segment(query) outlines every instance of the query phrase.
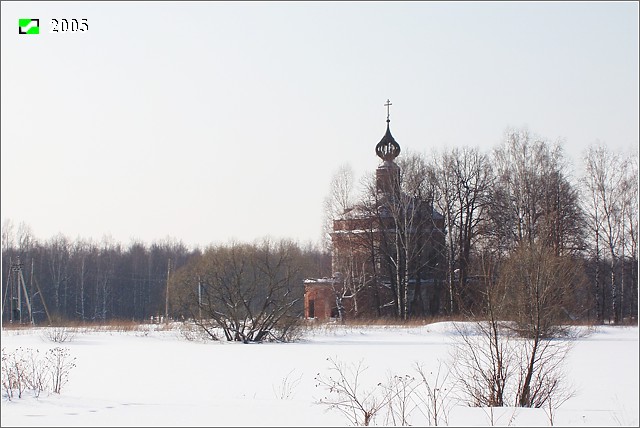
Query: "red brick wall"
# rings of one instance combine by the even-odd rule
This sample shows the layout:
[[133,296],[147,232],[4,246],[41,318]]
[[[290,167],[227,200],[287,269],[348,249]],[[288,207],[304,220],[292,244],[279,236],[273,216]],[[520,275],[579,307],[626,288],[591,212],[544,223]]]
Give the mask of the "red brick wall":
[[[330,318],[333,310],[336,306],[335,298],[335,294],[330,283],[306,283],[305,286],[304,305],[305,313],[305,318],[315,318],[319,320],[326,320]],[[310,301],[313,301],[313,314],[310,313],[311,307]]]

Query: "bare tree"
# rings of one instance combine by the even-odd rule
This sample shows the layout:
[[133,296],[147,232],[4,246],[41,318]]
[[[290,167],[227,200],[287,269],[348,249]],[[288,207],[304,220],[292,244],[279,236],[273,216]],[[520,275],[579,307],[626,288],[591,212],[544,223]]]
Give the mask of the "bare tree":
[[58,318],[64,317],[66,306],[67,289],[70,275],[69,267],[70,255],[70,241],[64,236],[60,234],[51,239],[48,244],[48,256],[47,258],[51,276],[53,288],[53,300],[54,312]]
[[[400,308],[399,315],[407,319],[411,314],[424,315],[421,287],[422,281],[427,275],[433,277],[436,270],[437,258],[430,254],[430,250],[440,253],[436,243],[440,244],[441,232],[434,223],[433,196],[432,184],[428,180],[433,176],[423,156],[416,153],[407,152],[399,162],[401,174],[400,181],[400,191],[387,205],[395,224],[395,238],[396,248],[395,255],[397,284],[400,291],[398,300]],[[413,297],[411,301],[409,293],[411,281],[414,285],[412,290]],[[429,270],[428,275],[424,270]]]
[[14,225],[13,221],[9,219],[5,219],[3,223],[1,236],[2,242],[2,251],[4,255],[7,252],[11,249],[15,247]]
[[184,311],[213,338],[217,339],[216,328],[221,329],[227,341],[258,342],[266,340],[287,341],[292,337],[301,315],[302,283],[298,257],[299,249],[294,243],[286,241],[273,242],[265,240],[259,245],[233,243],[228,246],[210,247],[199,257],[172,276],[170,285],[174,291],[174,312]]
[[580,286],[584,279],[580,265],[568,256],[556,256],[553,249],[538,244],[533,246],[523,245],[505,262],[500,275],[500,288],[505,297],[503,317],[516,323],[514,329],[523,340],[520,349],[520,375],[518,389],[517,405],[524,407],[541,407],[561,390],[562,371],[561,366],[570,347],[568,341],[551,340],[558,337],[567,337],[571,331],[565,326],[574,306],[572,289]]
[[563,336],[568,332],[567,322],[578,317],[581,305],[574,290],[582,288],[586,280],[579,262],[570,256],[556,256],[553,249],[539,244],[529,245],[523,244],[507,257],[500,270],[499,283],[500,291],[504,296],[504,304],[501,308],[500,318],[515,322],[514,328],[520,336],[531,338],[535,341],[548,338]]
[[454,344],[453,355],[452,373],[464,398],[471,406],[484,407],[500,407],[508,404],[510,392],[508,388],[516,370],[513,344],[505,334],[504,322],[500,317],[503,310],[504,296],[496,280],[499,260],[498,252],[483,254],[482,263],[484,285],[482,313],[477,314],[471,313],[470,318],[476,319],[474,327],[455,325],[459,335],[459,340]]
[[568,381],[564,366],[567,355],[571,348],[571,342],[545,339],[534,339],[518,341],[518,383],[516,389],[515,405],[522,407],[533,407],[538,408],[545,407],[555,409],[574,395],[574,391]]
[[496,181],[491,197],[490,211],[491,227],[487,230],[492,233],[494,245],[508,252],[523,242],[530,245],[537,241],[543,241],[545,245],[554,248],[557,254],[580,251],[582,247],[582,212],[578,202],[578,194],[574,185],[570,184],[560,143],[551,144],[543,139],[532,136],[527,130],[512,130],[507,132],[506,141],[494,151],[493,162],[496,169]]
[[323,244],[327,250],[331,250],[331,241],[330,236],[333,229],[333,220],[343,215],[354,206],[354,180],[353,171],[350,165],[346,164],[341,164],[334,173],[331,180],[329,188],[329,193],[324,200]]
[[443,153],[440,158],[436,174],[437,178],[435,182],[438,188],[438,197],[435,202],[444,215],[447,227],[447,279],[449,290],[449,312],[455,312],[454,299],[464,307],[469,298],[465,292],[472,264],[471,256],[474,242],[481,231],[482,222],[486,220],[485,215],[489,201],[489,193],[494,179],[489,164],[488,156],[480,153],[477,148],[454,148]]
[[[629,159],[630,164],[629,173],[627,179],[625,211],[623,238],[623,266],[629,265],[629,271],[630,284],[628,285],[629,293],[627,300],[629,303],[627,312],[637,321],[638,305],[638,253],[639,215],[638,164],[638,156],[637,154]],[[625,254],[629,262],[630,263],[626,263]]]
[[578,263],[568,256],[556,256],[553,249],[538,244],[530,245],[524,243],[504,261],[498,256],[488,255],[485,260],[484,321],[477,321],[474,329],[470,331],[460,329],[460,341],[456,346],[454,374],[470,404],[476,406],[497,406],[512,405],[524,407],[538,407],[566,400],[573,393],[566,384],[562,365],[570,348],[570,341],[555,339],[571,337],[571,330],[563,326],[569,315],[573,297],[572,288],[583,280],[582,272]]
[[[599,260],[600,242],[605,246],[609,256],[611,303],[611,313],[616,324],[620,321],[620,313],[618,309],[619,295],[617,269],[623,243],[622,238],[624,230],[624,217],[626,201],[625,194],[628,188],[627,181],[629,162],[602,145],[594,145],[588,149],[585,159],[585,172],[584,183],[588,193],[592,196],[586,209],[591,212],[590,219],[590,229],[595,235],[592,240],[597,264]],[[596,276],[596,291],[599,286],[599,277]]]
[[328,238],[326,246],[332,251],[332,270],[337,279],[332,284],[336,302],[338,316],[341,321],[345,321],[345,300],[350,300],[352,313],[356,318],[359,312],[358,299],[361,291],[371,286],[374,282],[373,277],[369,274],[368,251],[367,252],[369,238],[367,234],[370,229],[366,227],[355,230],[351,227],[336,230],[335,222],[350,224],[362,221],[358,217],[359,209],[355,203],[353,173],[351,167],[345,164],[340,167],[333,176],[330,186],[330,193],[324,200],[325,227],[324,236]]
[[596,321],[602,325],[605,315],[605,289],[601,281],[602,240],[601,233],[603,229],[603,219],[604,215],[601,208],[599,187],[597,184],[597,177],[594,173],[598,168],[594,153],[585,157],[585,162],[592,164],[586,168],[587,172],[582,179],[583,187],[583,192],[589,195],[584,200],[587,223],[588,229],[591,235],[589,241],[588,250],[593,260],[593,265],[595,269],[593,277],[594,291],[595,313]]
[[71,260],[75,273],[74,277],[76,285],[75,304],[75,315],[79,317],[81,321],[85,321],[88,317],[89,310],[87,302],[89,295],[88,291],[89,275],[89,270],[90,262],[87,260],[90,258],[91,250],[95,245],[90,241],[78,239],[72,246],[71,251]]
[[105,236],[102,241],[97,258],[96,264],[94,309],[93,318],[96,320],[107,320],[111,311],[114,294],[114,278],[119,256],[121,252],[121,247],[110,236]]
[[[626,314],[637,314],[637,244],[638,222],[638,156],[636,155],[626,159],[625,166],[625,177],[623,183],[622,220],[622,229],[620,257],[620,303],[619,308],[621,321],[626,320]],[[627,270],[632,270],[631,275],[627,275]],[[626,279],[630,279],[630,284]]]

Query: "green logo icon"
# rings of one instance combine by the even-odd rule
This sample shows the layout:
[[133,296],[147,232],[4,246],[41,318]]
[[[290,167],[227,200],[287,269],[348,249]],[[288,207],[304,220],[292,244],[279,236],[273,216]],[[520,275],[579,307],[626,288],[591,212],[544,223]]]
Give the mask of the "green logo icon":
[[19,18],[19,34],[39,34],[39,19],[23,18]]

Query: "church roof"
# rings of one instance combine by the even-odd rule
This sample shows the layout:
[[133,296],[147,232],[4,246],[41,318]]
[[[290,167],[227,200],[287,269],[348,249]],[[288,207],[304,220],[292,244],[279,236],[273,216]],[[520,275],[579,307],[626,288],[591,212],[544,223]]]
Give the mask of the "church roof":
[[390,131],[389,123],[389,119],[387,119],[387,128],[385,134],[380,141],[376,146],[376,155],[385,161],[392,161],[399,155],[400,151],[400,146],[395,140]]
[[399,155],[400,151],[400,146],[395,140],[390,131],[390,121],[389,108],[392,104],[388,99],[385,105],[387,108],[387,128],[385,134],[380,141],[376,146],[376,155],[385,161],[392,161]]

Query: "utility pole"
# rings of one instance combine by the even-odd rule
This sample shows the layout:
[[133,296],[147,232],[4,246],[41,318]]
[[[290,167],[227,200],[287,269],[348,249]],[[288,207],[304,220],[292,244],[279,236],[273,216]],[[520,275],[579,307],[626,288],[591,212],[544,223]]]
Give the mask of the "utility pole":
[[39,284],[37,278],[35,280],[35,284],[38,291],[37,294],[39,294],[46,314],[49,325],[51,326],[53,323],[49,312],[44,298],[44,293],[43,295],[41,288],[40,290]]
[[[7,286],[3,287],[4,291],[4,295],[2,298],[2,319],[4,322],[4,315],[6,310],[7,298],[9,296],[9,322],[11,319],[11,305],[12,299],[11,293],[12,293],[10,285],[11,283],[11,277],[12,273],[9,268],[6,282]],[[9,263],[11,266],[11,257],[9,257]]]
[[165,322],[168,322],[168,316],[169,296],[169,279],[171,271],[171,260],[169,257],[168,261],[167,278],[166,284],[166,288],[165,313]]
[[15,278],[11,285],[15,284],[17,293],[17,304],[12,306],[11,321],[17,320],[20,323],[22,323],[22,294],[24,293],[25,302],[28,310],[29,318],[29,322],[33,325],[33,316],[29,296],[22,271],[22,263],[18,256],[17,261],[11,264],[12,277],[16,277]]

